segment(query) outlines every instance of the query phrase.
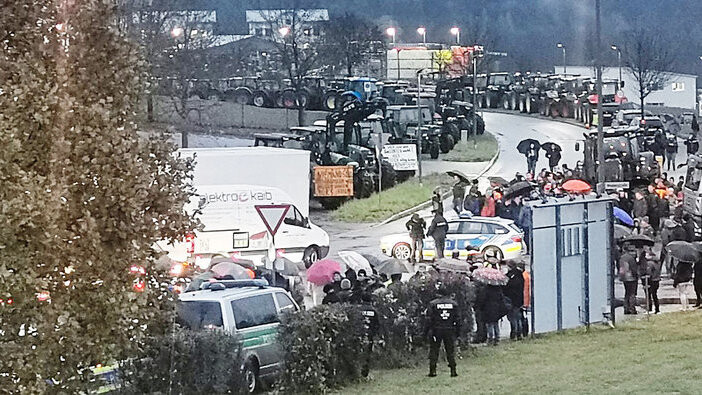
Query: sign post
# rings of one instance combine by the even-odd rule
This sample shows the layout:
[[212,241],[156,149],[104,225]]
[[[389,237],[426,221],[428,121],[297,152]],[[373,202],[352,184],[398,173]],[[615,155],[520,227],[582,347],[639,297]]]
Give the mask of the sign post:
[[[274,251],[272,260],[269,258],[273,263],[276,257],[275,240],[275,235],[277,232],[291,206],[288,204],[284,204],[280,205],[255,205],[254,207],[271,236]],[[271,268],[273,273],[272,278],[273,282],[273,286],[276,286],[276,279],[274,267]]]

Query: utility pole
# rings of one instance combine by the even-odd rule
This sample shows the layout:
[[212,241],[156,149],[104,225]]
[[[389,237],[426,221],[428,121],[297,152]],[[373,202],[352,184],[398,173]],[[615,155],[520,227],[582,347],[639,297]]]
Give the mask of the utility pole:
[[418,116],[416,132],[416,145],[418,164],[418,175],[420,187],[422,184],[422,175],[421,152],[421,137],[422,116],[420,95],[421,89],[421,75],[425,69],[420,69],[416,71],[417,75],[417,108]]
[[596,189],[598,194],[604,192],[604,173],[602,167],[604,163],[604,152],[603,148],[604,144],[603,125],[602,92],[602,74],[601,51],[601,17],[600,0],[596,0],[596,47],[595,52],[596,72],[597,82],[596,86],[598,102],[597,103],[597,113],[598,117],[597,128],[597,180],[598,184]]

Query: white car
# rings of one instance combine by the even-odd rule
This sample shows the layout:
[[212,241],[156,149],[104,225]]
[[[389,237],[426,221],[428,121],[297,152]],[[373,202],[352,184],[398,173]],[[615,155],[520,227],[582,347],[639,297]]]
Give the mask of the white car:
[[[465,247],[471,246],[478,250],[480,254],[496,257],[500,259],[514,259],[520,257],[525,251],[523,240],[523,232],[515,225],[513,221],[497,217],[474,217],[470,218],[460,218],[448,221],[449,227],[444,248],[444,256],[450,257],[454,251],[458,251],[461,258],[465,258],[470,254]],[[411,255],[411,240],[408,233],[384,236],[381,240],[380,246],[383,254],[400,259],[409,259]],[[423,240],[422,259],[429,260],[435,258],[434,240],[430,237]]]

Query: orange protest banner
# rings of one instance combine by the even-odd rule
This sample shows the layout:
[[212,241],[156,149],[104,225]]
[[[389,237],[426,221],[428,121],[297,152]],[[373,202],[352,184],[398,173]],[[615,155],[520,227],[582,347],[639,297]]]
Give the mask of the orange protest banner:
[[332,197],[353,196],[354,192],[353,187],[353,166],[318,166],[314,168],[314,195],[317,197]]

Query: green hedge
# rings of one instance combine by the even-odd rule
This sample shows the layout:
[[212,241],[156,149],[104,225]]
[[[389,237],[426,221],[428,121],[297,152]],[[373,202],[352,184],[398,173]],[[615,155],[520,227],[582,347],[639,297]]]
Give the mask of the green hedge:
[[[284,351],[285,368],[279,383],[280,390],[285,393],[321,393],[340,387],[360,378],[364,356],[363,352],[364,336],[363,321],[358,306],[345,304],[319,306],[313,309],[286,316],[280,326],[279,340]],[[424,339],[425,311],[430,301],[437,297],[437,283],[442,283],[454,293],[464,318],[460,339],[460,344],[468,341],[473,323],[471,309],[473,298],[473,287],[465,276],[446,273],[437,277],[427,276],[414,278],[407,283],[392,285],[374,298],[374,305],[380,316],[381,329],[377,338],[370,369],[385,368],[397,368],[415,365],[427,359],[426,339]]]
[[179,394],[216,393],[241,394],[245,393],[245,383],[241,369],[243,363],[240,344],[235,337],[219,331],[194,331],[178,329],[172,335],[150,339],[144,346],[142,354],[120,367],[122,386],[120,393],[139,394]]

